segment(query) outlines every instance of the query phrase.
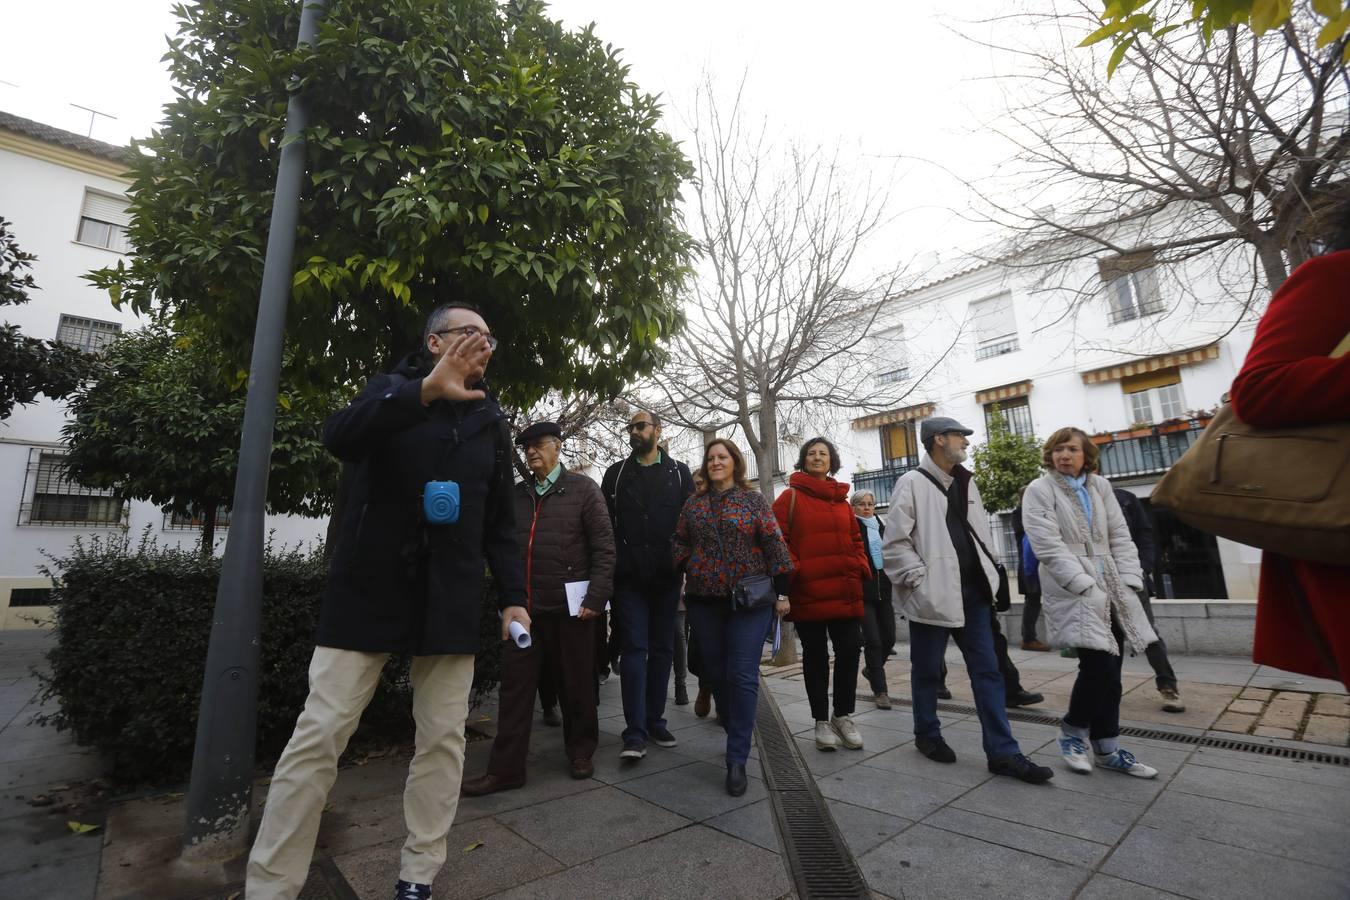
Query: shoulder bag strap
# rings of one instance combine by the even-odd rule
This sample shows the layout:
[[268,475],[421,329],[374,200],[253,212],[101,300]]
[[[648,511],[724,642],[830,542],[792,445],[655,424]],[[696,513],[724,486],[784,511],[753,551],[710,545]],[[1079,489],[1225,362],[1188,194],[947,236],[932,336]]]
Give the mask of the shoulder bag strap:
[[[1001,565],[974,530],[967,516],[962,516],[962,522],[973,540],[995,566]],[[927,478],[939,491],[948,496],[949,503],[950,497],[937,478],[930,473],[920,468],[916,468],[915,471]]]

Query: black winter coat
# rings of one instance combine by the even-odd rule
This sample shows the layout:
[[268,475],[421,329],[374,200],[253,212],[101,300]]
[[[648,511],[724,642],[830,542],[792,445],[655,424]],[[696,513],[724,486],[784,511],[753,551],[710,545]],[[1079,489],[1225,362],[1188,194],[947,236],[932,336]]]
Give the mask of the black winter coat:
[[[871,574],[870,579],[865,580],[863,584],[863,599],[865,605],[872,605],[883,599],[888,603],[891,599],[891,584],[883,569],[878,569],[872,561],[871,553],[868,547],[867,530],[861,517],[855,515],[867,557]],[[884,521],[879,521],[879,534],[884,540],[885,528]]]
[[516,517],[518,541],[524,552],[530,610],[566,609],[565,582],[590,581],[583,606],[600,613],[612,597],[615,550],[612,529],[599,486],[590,478],[564,469],[559,479],[542,497],[537,494],[532,478],[516,485]]
[[[373,377],[350,404],[325,422],[324,445],[340,459],[357,464],[336,536],[317,634],[318,645],[369,652],[396,652],[416,655],[469,654],[477,652],[486,560],[495,578],[501,607],[525,604],[522,560],[516,538],[512,495],[513,475],[499,407],[491,400],[452,404],[440,400],[424,408],[420,398],[423,370],[415,365],[416,354],[404,360],[393,373]],[[428,480],[454,480],[460,485],[460,521],[449,525],[425,525],[421,512],[423,487]],[[473,433],[459,434],[460,424]]]
[[1146,591],[1152,596],[1156,593],[1154,578],[1157,554],[1153,528],[1148,512],[1134,493],[1120,488],[1113,488],[1113,492],[1120,506],[1132,539],[1136,546],[1143,572],[1143,578]]
[[659,489],[653,490],[650,497],[643,496],[640,468],[634,455],[610,466],[603,477],[601,488],[612,521],[617,551],[615,582],[621,584],[676,578],[672,552],[674,534],[684,502],[694,493],[692,473],[684,463],[671,459],[663,450],[661,462],[653,464],[660,467]]

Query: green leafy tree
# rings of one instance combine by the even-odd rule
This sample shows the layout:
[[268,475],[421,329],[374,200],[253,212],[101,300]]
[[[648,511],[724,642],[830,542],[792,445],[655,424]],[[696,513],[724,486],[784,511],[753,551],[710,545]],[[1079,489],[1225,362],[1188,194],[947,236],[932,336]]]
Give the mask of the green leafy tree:
[[309,180],[302,200],[288,336],[288,378],[300,391],[356,381],[419,345],[423,317],[437,301],[460,300],[479,304],[504,345],[493,361],[494,382],[506,402],[524,409],[553,387],[610,396],[661,362],[660,342],[681,327],[676,295],[687,273],[691,241],[681,226],[676,203],[691,166],[661,125],[659,101],[628,81],[628,69],[591,28],[568,32],[535,0],[333,0],[312,47],[294,49],[300,5],[290,0],[204,0],[176,8],[181,26],[167,53],[177,94],[159,131],[141,145],[133,163],[131,259],[91,276],[116,302],[143,311],[162,304],[179,327],[217,336],[241,383],[251,342],[288,84],[304,90],[312,124],[305,136]]
[[[1105,0],[1099,17],[1101,26],[1086,37],[1079,46],[1087,46],[1106,40],[1112,40],[1114,50],[1108,61],[1108,74],[1112,74],[1128,52],[1141,38],[1161,39],[1171,32],[1186,26],[1195,26],[1207,44],[1217,31],[1248,29],[1258,38],[1270,31],[1288,26],[1295,13],[1295,0]],[[1300,13],[1317,26],[1316,48],[1322,49],[1335,44],[1341,63],[1350,62],[1350,44],[1343,41],[1350,26],[1350,0],[1310,0],[1306,4],[1300,3]]]
[[[40,393],[54,399],[63,398],[78,385],[89,369],[86,354],[71,346],[25,336],[17,325],[6,323],[0,326],[0,421],[8,418],[15,406],[33,403]],[[30,301],[29,292],[39,289],[28,270],[36,259],[34,255],[23,251],[11,231],[11,223],[0,217],[0,306],[20,305]]]
[[1022,489],[1042,473],[1042,452],[1039,440],[1013,433],[997,405],[993,405],[989,420],[987,441],[973,450],[974,477],[986,508],[990,511],[1012,510],[1019,504]]
[[[117,338],[98,359],[95,377],[70,398],[69,419],[62,431],[71,448],[65,463],[70,474],[84,485],[117,488],[123,496],[151,501],[176,513],[202,517],[202,554],[211,553],[217,512],[233,497],[246,391],[228,387],[219,374],[219,358],[205,340],[171,334],[161,323]],[[322,446],[320,435],[323,419],[342,402],[330,393],[326,396],[281,396],[274,433],[268,501],[270,512],[319,515],[330,509],[339,464]]]

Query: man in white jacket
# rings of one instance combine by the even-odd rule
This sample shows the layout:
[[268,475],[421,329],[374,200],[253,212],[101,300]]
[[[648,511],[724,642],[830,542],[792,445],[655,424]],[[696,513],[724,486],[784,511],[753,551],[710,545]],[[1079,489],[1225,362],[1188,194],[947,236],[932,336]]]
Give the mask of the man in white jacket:
[[982,728],[983,743],[989,771],[1040,785],[1053,777],[1053,770],[1027,760],[1012,734],[1004,705],[1005,691],[994,647],[990,612],[999,577],[988,548],[991,542],[986,514],[970,471],[962,467],[972,431],[949,417],[936,417],[923,421],[920,434],[927,455],[918,467],[898,479],[890,501],[882,550],[883,562],[899,610],[909,621],[912,670],[911,685],[917,749],[928,758],[943,763],[955,762],[955,753],[942,738],[937,713],[937,693],[948,636],[954,638],[965,659]]

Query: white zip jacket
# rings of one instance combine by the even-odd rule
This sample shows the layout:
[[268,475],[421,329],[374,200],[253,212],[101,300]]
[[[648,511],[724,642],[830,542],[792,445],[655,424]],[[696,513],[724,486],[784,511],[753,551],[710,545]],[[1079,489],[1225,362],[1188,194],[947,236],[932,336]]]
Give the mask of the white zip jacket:
[[[948,497],[917,470],[904,473],[895,485],[886,516],[882,553],[885,572],[892,585],[893,598],[899,612],[911,621],[948,628],[959,628],[965,625],[959,561],[947,524]],[[969,485],[967,518],[974,532],[986,547],[992,547],[987,515],[973,477]],[[997,570],[982,549],[977,545],[975,550],[993,597],[999,582]],[[938,479],[945,489],[950,489],[953,477],[944,472],[926,455],[919,466]]]

